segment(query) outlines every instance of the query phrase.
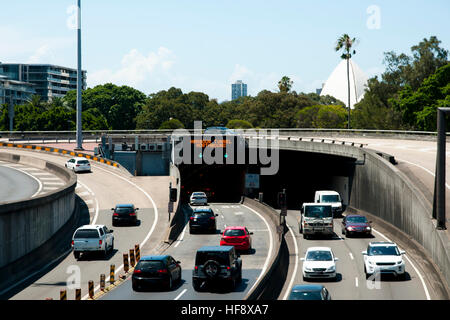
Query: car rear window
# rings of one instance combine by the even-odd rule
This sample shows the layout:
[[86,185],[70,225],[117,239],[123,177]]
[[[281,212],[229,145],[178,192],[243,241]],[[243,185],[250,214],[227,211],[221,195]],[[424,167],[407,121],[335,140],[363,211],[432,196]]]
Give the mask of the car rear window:
[[115,212],[119,214],[128,214],[134,212],[133,208],[129,207],[116,207]]
[[322,300],[322,297],[320,292],[319,291],[315,292],[316,291],[312,292],[292,292],[289,299],[292,300]]
[[244,236],[246,235],[244,230],[240,229],[228,229],[230,230],[226,230],[224,234],[226,236]]
[[205,211],[201,211],[199,212],[194,212],[194,216],[197,217],[209,217],[213,215],[213,214],[214,213]]
[[89,164],[89,161],[87,160],[80,160],[76,163],[81,164]]
[[229,252],[198,252],[196,256],[196,260],[195,264],[197,265],[201,265],[205,264],[208,260],[213,260],[218,262],[219,264],[224,265],[228,265],[230,264],[229,257]]
[[164,265],[162,261],[146,260],[142,260],[137,264],[136,269],[144,271],[155,269],[160,269],[164,268]]
[[97,230],[89,229],[85,229],[81,230],[78,230],[75,234],[74,238],[76,239],[83,238],[99,238],[99,234]]

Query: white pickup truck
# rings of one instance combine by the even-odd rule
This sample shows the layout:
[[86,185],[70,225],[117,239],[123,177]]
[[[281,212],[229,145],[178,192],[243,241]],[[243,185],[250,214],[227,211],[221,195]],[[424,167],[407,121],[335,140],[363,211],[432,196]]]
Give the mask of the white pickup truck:
[[72,238],[72,246],[74,254],[75,259],[79,259],[81,254],[87,252],[98,252],[102,253],[104,257],[111,251],[114,249],[114,241],[113,230],[109,230],[105,225],[84,225],[76,230]]

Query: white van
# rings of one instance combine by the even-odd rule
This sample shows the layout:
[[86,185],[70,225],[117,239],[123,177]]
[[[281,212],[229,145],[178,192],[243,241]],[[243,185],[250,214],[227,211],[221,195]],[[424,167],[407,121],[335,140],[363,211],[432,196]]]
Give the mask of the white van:
[[343,210],[342,203],[342,199],[339,193],[335,191],[323,190],[319,191],[315,192],[314,202],[317,203],[326,203],[331,205],[332,206],[333,216],[342,216]]

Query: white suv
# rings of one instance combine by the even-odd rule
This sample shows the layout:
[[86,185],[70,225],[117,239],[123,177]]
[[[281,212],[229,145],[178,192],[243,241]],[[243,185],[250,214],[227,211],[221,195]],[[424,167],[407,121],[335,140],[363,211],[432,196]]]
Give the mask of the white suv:
[[102,253],[103,257],[106,257],[108,253],[113,251],[114,247],[114,241],[113,230],[109,230],[105,225],[84,225],[76,230],[73,235],[72,240],[72,246],[74,254],[75,259],[79,259],[81,254],[87,252],[98,252]]
[[367,279],[374,274],[392,274],[400,277],[404,280],[405,276],[405,264],[402,255],[404,255],[406,251],[399,250],[396,244],[392,242],[371,242],[368,246],[367,251],[363,251],[362,253],[364,257],[364,270]]
[[339,259],[335,257],[330,247],[311,247],[307,249],[307,250],[304,258],[300,258],[303,262],[303,266],[302,270],[303,274],[303,280],[306,280],[310,278],[328,278],[336,280],[337,279],[336,266],[336,262]]
[[91,168],[89,160],[83,157],[74,157],[66,162],[65,167],[74,171],[74,172],[78,172],[85,171],[91,172]]

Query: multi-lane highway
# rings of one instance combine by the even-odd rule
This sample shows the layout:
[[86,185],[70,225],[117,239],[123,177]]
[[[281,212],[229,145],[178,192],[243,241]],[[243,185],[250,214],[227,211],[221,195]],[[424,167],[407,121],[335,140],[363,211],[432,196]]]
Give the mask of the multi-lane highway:
[[[405,259],[407,276],[405,280],[400,280],[393,277],[384,276],[378,281],[366,280],[364,269],[362,251],[366,250],[369,243],[376,241],[396,241],[374,229],[372,237],[352,237],[348,238],[341,234],[341,218],[334,219],[334,235],[332,239],[317,237],[306,240],[299,232],[298,224],[299,218],[299,211],[288,211],[287,222],[289,231],[286,236],[291,254],[290,265],[290,274],[286,282],[285,290],[280,299],[286,299],[293,285],[309,283],[321,283],[328,289],[333,299],[338,300],[425,300],[430,298],[429,289],[423,281],[423,276],[417,268],[417,263],[406,254]],[[304,281],[302,277],[302,262],[300,258],[304,257],[306,250],[310,247],[330,247],[338,259],[336,266],[338,276],[336,281],[330,280],[325,280]]]
[[[262,215],[252,209],[240,204],[221,204],[217,203],[209,205],[217,215],[217,232],[213,234],[190,234],[188,225],[177,240],[165,253],[171,255],[182,264],[182,281],[173,291],[162,291],[134,292],[131,287],[131,281],[125,282],[102,298],[106,300],[144,300],[148,299],[177,300],[219,300],[223,299],[234,300],[242,300],[254,286],[256,281],[266,269],[273,245],[273,237],[270,225]],[[197,249],[203,246],[215,246],[220,244],[220,233],[226,226],[246,226],[252,232],[253,250],[249,253],[242,253],[243,268],[242,281],[233,291],[225,290],[220,287],[206,287],[200,291],[195,291],[192,286],[192,272],[195,262],[195,257]]]

